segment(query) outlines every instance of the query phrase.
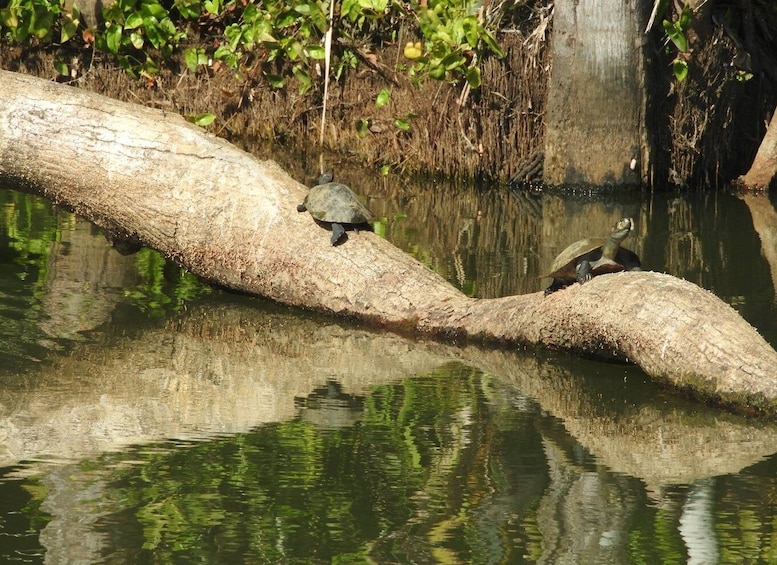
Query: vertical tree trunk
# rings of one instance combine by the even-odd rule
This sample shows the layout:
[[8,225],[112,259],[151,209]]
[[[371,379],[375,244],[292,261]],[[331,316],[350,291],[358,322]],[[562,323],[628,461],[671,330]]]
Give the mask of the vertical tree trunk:
[[547,105],[544,180],[550,184],[579,183],[637,184],[647,179],[648,152],[644,126],[645,116],[644,66],[641,46],[646,18],[642,0],[596,0],[556,2],[555,6],[552,48],[552,68]]
[[768,190],[771,183],[777,174],[777,109],[775,109],[767,130],[751,167],[746,174],[739,177],[738,181],[745,189]]

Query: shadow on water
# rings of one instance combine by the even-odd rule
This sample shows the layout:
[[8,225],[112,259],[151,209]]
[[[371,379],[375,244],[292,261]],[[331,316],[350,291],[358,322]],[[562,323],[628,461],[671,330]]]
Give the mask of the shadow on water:
[[[213,563],[436,562],[722,562],[722,555],[740,560],[771,560],[770,533],[775,517],[777,427],[689,403],[652,383],[635,367],[575,359],[563,355],[454,346],[365,330],[338,321],[210,289],[150,252],[122,258],[89,225],[30,197],[4,189],[1,193],[0,352],[0,561],[118,563],[209,562]],[[777,327],[769,261],[760,251],[764,230],[755,232],[747,203],[727,195],[654,195],[644,200],[588,202],[548,195],[516,194],[436,184],[425,187],[377,186],[362,192],[382,220],[385,235],[470,294],[486,297],[541,290],[545,282],[538,278],[559,250],[580,236],[603,235],[620,216],[635,217],[638,231],[626,241],[648,267],[686,277],[725,298],[774,343]]]

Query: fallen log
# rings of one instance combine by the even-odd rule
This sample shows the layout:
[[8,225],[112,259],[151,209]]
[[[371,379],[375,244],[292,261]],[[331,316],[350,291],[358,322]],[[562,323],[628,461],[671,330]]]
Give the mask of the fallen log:
[[165,254],[204,279],[232,289],[261,296],[290,305],[357,319],[390,329],[514,346],[539,346],[634,362],[653,378],[682,387],[707,400],[777,413],[777,352],[729,306],[706,291],[690,283],[657,273],[624,273],[602,276],[544,298],[542,293],[485,300],[468,298],[426,267],[369,231],[351,235],[345,245],[330,246],[328,233],[317,227],[310,215],[295,210],[307,191],[274,163],[260,161],[223,140],[206,133],[176,115],[115,101],[96,94],[4,71],[0,75],[0,177],[69,208],[110,233],[137,240]]

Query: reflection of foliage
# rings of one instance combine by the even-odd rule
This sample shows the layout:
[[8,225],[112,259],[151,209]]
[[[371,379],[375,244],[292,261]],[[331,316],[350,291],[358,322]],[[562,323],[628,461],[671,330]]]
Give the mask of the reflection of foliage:
[[179,310],[185,303],[210,292],[211,288],[200,280],[194,275],[170,261],[154,250],[144,248],[137,254],[136,267],[143,280],[143,284],[127,294],[141,310],[152,316],[162,316],[168,312]]
[[32,357],[37,358],[40,353],[35,346],[42,337],[38,324],[41,317],[40,301],[46,288],[51,243],[59,238],[60,231],[58,222],[72,219],[69,215],[58,216],[53,213],[51,204],[44,199],[12,190],[0,190],[0,263],[3,267],[0,286],[0,356],[9,355],[19,358]]
[[[66,212],[55,213],[51,203],[43,198],[13,190],[1,190],[0,195],[0,263],[5,266],[3,275],[0,279],[0,305],[4,310],[4,315],[0,317],[0,354],[10,353],[16,357],[38,357],[40,353],[35,346],[26,354],[21,349],[40,342],[43,338],[40,327],[41,305],[46,293],[50,293],[49,266],[51,262],[52,243],[61,240],[61,232],[75,229],[75,216]],[[143,281],[142,285],[127,293],[132,302],[149,315],[156,316],[178,309],[185,303],[209,292],[210,287],[152,250],[144,249],[137,254],[136,267]]]
[[478,290],[476,266],[472,265],[473,252],[468,249],[454,249],[448,257],[437,257],[427,241],[424,241],[424,235],[419,229],[407,226],[403,220],[408,216],[399,214],[392,219],[385,222],[382,227],[382,236],[426,266],[444,278],[466,295],[472,297],[476,295]]
[[[116,495],[134,509],[134,517],[143,532],[143,546],[159,564],[185,559],[198,562],[220,561],[251,562],[363,562],[375,541],[388,534],[386,551],[406,553],[396,533],[418,518],[421,525],[448,516],[449,487],[461,474],[481,476],[483,471],[470,435],[467,428],[483,414],[474,413],[476,378],[447,378],[456,367],[445,369],[446,375],[409,380],[401,385],[377,386],[366,401],[362,424],[326,431],[300,420],[265,426],[253,433],[193,446],[173,453],[146,451],[131,456],[145,460],[145,465],[115,470],[114,483]],[[463,500],[454,500],[454,512],[460,512]],[[423,536],[424,525],[416,535]]]
[[0,252],[10,255],[11,262],[22,268],[17,275],[23,280],[29,281],[29,276],[34,270],[37,283],[45,282],[47,262],[51,244],[59,238],[57,216],[53,213],[51,204],[46,199],[11,190],[1,190],[0,195],[0,223],[2,230],[0,237]]
[[[100,494],[94,502],[106,562],[191,563],[426,563],[431,562],[528,563],[561,561],[639,563],[686,563],[690,552],[679,526],[684,516],[707,520],[722,563],[774,562],[775,484],[777,456],[733,475],[703,481],[709,499],[708,511],[688,509],[690,486],[665,487],[659,504],[649,499],[643,482],[607,470],[565,431],[563,422],[544,414],[528,398],[468,367],[453,363],[427,375],[373,388],[368,396],[342,405],[362,408],[357,418],[331,418],[349,424],[321,429],[307,422],[304,411],[296,421],[265,425],[253,432],[200,443],[146,446],[83,463],[81,473],[72,473],[85,495]],[[46,493],[32,491],[35,499],[23,509],[39,529],[47,521],[39,506]],[[90,502],[70,496],[58,504],[89,506]],[[9,491],[4,487],[0,500],[7,500]],[[106,487],[102,481],[106,473],[112,479]],[[313,400],[305,406],[322,406]]]
[[[117,455],[106,456],[106,466],[114,469],[111,495],[122,503],[115,532],[135,531],[143,537],[129,541],[145,551],[139,560],[160,563],[189,562],[303,563],[426,562],[535,562],[555,550],[546,543],[561,543],[596,531],[569,532],[558,541],[555,528],[575,527],[574,523],[564,524],[563,512],[552,517],[563,523],[549,523],[549,507],[560,491],[570,490],[559,502],[577,507],[596,518],[608,514],[585,506],[596,502],[588,494],[578,501],[573,478],[588,475],[602,487],[602,508],[615,503],[605,496],[622,495],[642,503],[643,511],[622,527],[623,555],[631,563],[682,563],[685,549],[677,527],[678,513],[650,507],[641,482],[608,474],[592,462],[581,475],[581,460],[568,467],[569,476],[549,479],[543,454],[546,439],[557,434],[558,445],[569,440],[559,423],[532,410],[521,411],[498,397],[504,390],[490,391],[490,380],[470,367],[452,363],[427,376],[412,378],[398,384],[376,386],[358,405],[364,407],[355,425],[321,429],[301,419],[263,426],[254,432],[194,445],[170,453],[144,448],[124,456],[145,464],[129,467],[112,465]],[[116,534],[109,543],[126,543],[125,536]],[[109,551],[118,554],[132,549],[115,547]],[[547,427],[545,441],[536,431]],[[550,530],[553,540],[543,539]]]

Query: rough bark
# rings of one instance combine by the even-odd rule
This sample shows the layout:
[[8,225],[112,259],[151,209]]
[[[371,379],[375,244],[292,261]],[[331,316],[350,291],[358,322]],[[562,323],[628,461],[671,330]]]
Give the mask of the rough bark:
[[767,190],[777,174],[777,108],[774,114],[773,114],[766,132],[757,152],[754,160],[748,172],[737,179],[738,183],[743,187],[747,189],[760,190]]
[[593,0],[588,2],[559,2],[555,4],[552,45],[552,67],[547,105],[544,180],[550,184],[581,183],[604,184],[638,184],[647,179],[647,143],[644,137],[644,101],[640,26],[644,26],[644,1],[630,0],[625,8],[620,0]]
[[0,74],[0,175],[68,207],[107,230],[135,237],[208,280],[233,289],[262,296],[287,304],[347,316],[385,327],[441,337],[451,336],[512,346],[535,345],[634,361],[653,377],[691,390],[700,396],[743,407],[753,405],[777,413],[777,353],[728,305],[691,283],[656,273],[626,273],[604,276],[544,298],[541,293],[487,300],[468,298],[431,271],[378,236],[368,232],[351,233],[343,246],[330,246],[328,233],[295,209],[307,190],[271,162],[262,162],[171,114],[127,104],[34,78],[4,72]]

